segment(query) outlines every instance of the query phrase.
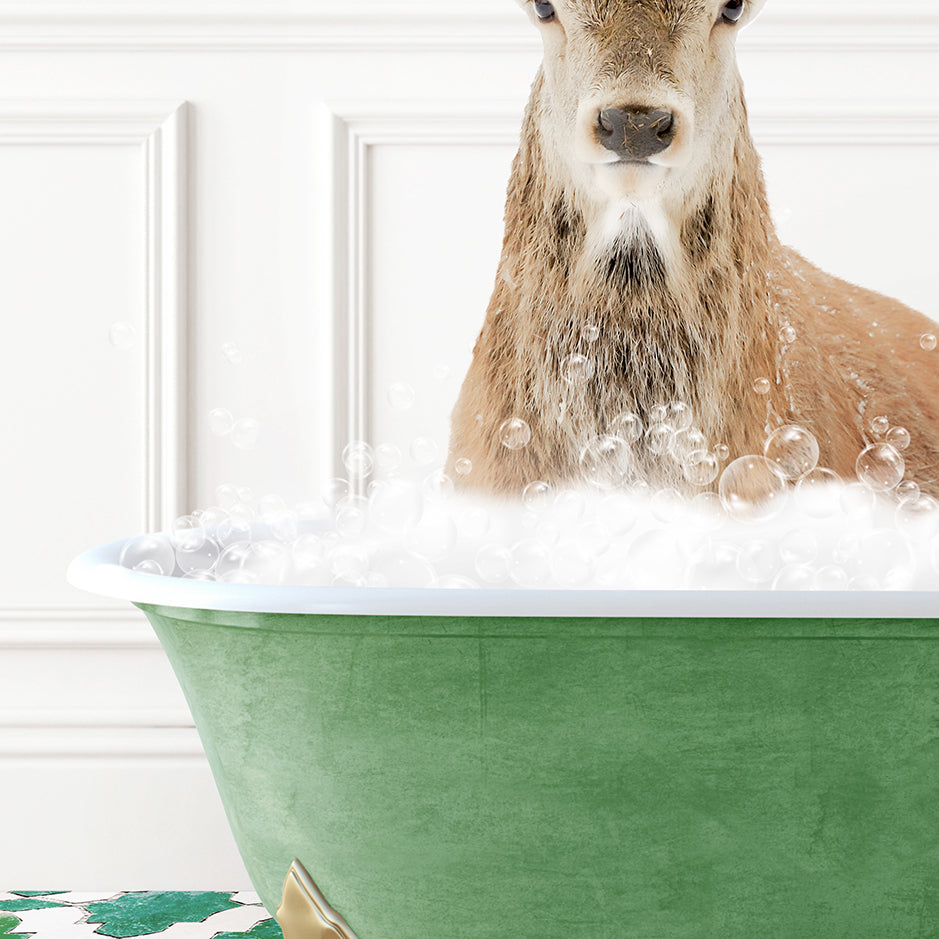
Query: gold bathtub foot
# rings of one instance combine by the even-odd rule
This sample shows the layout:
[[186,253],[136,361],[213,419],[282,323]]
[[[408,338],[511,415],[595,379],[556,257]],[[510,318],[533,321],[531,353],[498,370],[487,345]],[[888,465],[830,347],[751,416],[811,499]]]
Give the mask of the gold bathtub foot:
[[357,939],[341,915],[333,910],[301,863],[295,859],[285,879],[282,900],[276,915],[285,939]]

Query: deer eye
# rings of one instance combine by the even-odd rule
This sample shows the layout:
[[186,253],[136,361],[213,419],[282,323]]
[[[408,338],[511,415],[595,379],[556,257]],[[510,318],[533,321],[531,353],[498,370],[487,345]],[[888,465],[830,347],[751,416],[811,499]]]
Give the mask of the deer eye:
[[743,14],[745,5],[744,0],[731,0],[723,6],[721,14],[721,20],[726,23],[733,24],[737,23],[741,18]]
[[540,21],[544,22],[548,22],[554,19],[556,15],[554,7],[551,3],[546,0],[534,0],[534,9]]

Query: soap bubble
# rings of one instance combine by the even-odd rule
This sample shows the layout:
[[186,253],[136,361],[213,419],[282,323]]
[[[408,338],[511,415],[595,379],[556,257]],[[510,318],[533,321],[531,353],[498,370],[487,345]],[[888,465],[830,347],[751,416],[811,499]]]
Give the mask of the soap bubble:
[[524,587],[539,587],[548,585],[550,578],[550,552],[548,547],[540,541],[532,539],[528,539],[516,543],[511,550],[511,562],[509,572],[511,578],[518,585]]
[[872,419],[870,423],[871,432],[876,436],[882,436],[886,434],[890,427],[889,417],[881,415]]
[[458,476],[465,477],[472,473],[473,465],[471,460],[467,458],[460,458],[454,463],[454,468]]
[[224,356],[229,363],[233,365],[240,365],[244,360],[244,354],[235,341],[227,341],[222,344],[221,350]]
[[796,488],[799,498],[799,505],[804,513],[815,518],[826,518],[835,514],[840,503],[843,484],[839,476],[831,470],[823,467],[815,467],[798,481]]
[[222,408],[216,408],[209,412],[208,419],[209,429],[213,435],[221,437],[227,436],[232,430],[234,426],[234,419],[232,414],[228,409]]
[[700,487],[709,485],[717,478],[720,472],[719,462],[715,455],[703,450],[691,452],[682,464],[683,474],[686,480],[693,485]]
[[344,537],[356,537],[362,535],[367,528],[369,515],[368,510],[368,502],[364,497],[352,495],[341,500],[336,504],[334,525],[337,532]]
[[786,483],[775,471],[772,464],[763,456],[747,455],[736,460],[725,469],[720,478],[719,494],[726,513],[738,520],[764,521],[773,517],[783,508],[786,498]]
[[547,508],[552,504],[554,492],[550,484],[543,481],[533,481],[525,486],[522,493],[522,501],[524,506],[528,509],[535,512],[541,512]]
[[392,444],[383,443],[376,446],[373,451],[375,467],[379,472],[387,475],[396,472],[401,466],[403,459],[401,451],[398,447]]
[[723,507],[718,494],[714,492],[704,492],[696,494],[691,501],[693,512],[689,521],[697,528],[704,531],[715,531],[721,527],[724,521],[724,514]]
[[465,541],[478,542],[489,532],[491,525],[491,519],[490,514],[486,509],[479,506],[470,506],[462,509],[458,512],[455,519],[459,538]]
[[332,509],[340,502],[349,496],[351,489],[349,481],[343,478],[337,478],[328,479],[321,487],[320,491],[323,502],[328,508]]
[[691,428],[693,421],[693,413],[689,405],[681,401],[673,401],[667,406],[666,418],[665,422],[676,431],[683,431]]
[[813,584],[813,589],[820,591],[839,591],[847,589],[849,582],[849,578],[847,573],[842,567],[835,565],[826,565],[816,572]]
[[120,565],[132,570],[169,576],[173,573],[175,566],[175,552],[170,538],[162,534],[146,534],[130,539],[122,549],[119,560]]
[[115,322],[110,326],[109,333],[109,341],[112,346],[120,351],[127,351],[135,346],[136,340],[136,330],[132,325],[126,322]]
[[176,563],[184,575],[211,572],[214,568],[220,553],[219,543],[210,538],[204,538],[199,547],[188,548],[180,546],[176,547]]
[[590,440],[581,452],[579,463],[584,478],[592,485],[602,489],[609,489],[621,486],[631,469],[632,455],[628,445],[620,438],[602,434]]
[[885,441],[892,446],[898,451],[903,451],[907,449],[911,442],[911,436],[908,430],[903,427],[897,426],[890,429],[886,435]]
[[235,422],[231,430],[230,437],[233,444],[236,448],[244,450],[251,450],[256,447],[260,431],[260,423],[255,419],[250,417],[241,419]]
[[911,480],[904,480],[899,483],[894,491],[897,498],[900,503],[909,502],[914,502],[919,499],[921,492],[919,485]]
[[772,584],[772,590],[791,591],[789,590],[804,591],[813,589],[815,582],[815,571],[809,565],[789,564],[782,568],[775,578]]
[[757,378],[753,384],[753,390],[760,395],[768,395],[772,387],[770,380],[766,378]]
[[627,585],[643,589],[653,589],[684,586],[685,576],[685,566],[682,562],[676,532],[669,528],[661,528],[647,531],[637,536],[628,549],[626,569],[622,572]]
[[724,463],[730,458],[730,449],[728,445],[724,444],[719,444],[713,448],[713,453],[720,463]]
[[220,484],[215,491],[215,497],[216,501],[221,508],[227,511],[234,505],[240,501],[238,493],[237,487],[231,484]]
[[561,373],[564,380],[571,385],[583,385],[593,377],[595,367],[592,361],[582,354],[576,353],[566,357],[561,363]]
[[635,414],[631,412],[624,412],[615,417],[609,426],[610,435],[620,438],[628,444],[634,443],[642,437],[644,428],[642,420]]
[[455,490],[453,479],[442,470],[436,470],[423,479],[421,491],[425,499],[432,501],[437,500],[446,499],[453,495]]
[[218,506],[214,506],[203,510],[197,510],[192,513],[194,518],[197,518],[204,529],[209,530],[214,529],[228,518],[228,512]]
[[583,339],[586,343],[591,344],[595,342],[599,339],[601,332],[600,328],[596,324],[588,323],[583,329],[581,334]]
[[674,432],[670,441],[670,448],[672,455],[679,463],[683,463],[695,454],[705,454],[708,450],[708,440],[698,428],[690,427]]
[[785,344],[791,344],[797,339],[797,332],[792,326],[787,324],[780,329],[779,336],[780,341]]
[[736,566],[738,574],[745,582],[755,585],[769,583],[776,575],[780,568],[779,556],[776,547],[768,541],[762,540],[756,540],[745,544],[738,554]]
[[895,488],[903,478],[905,471],[905,461],[898,451],[890,444],[882,443],[869,446],[857,457],[856,468],[858,479],[874,492],[886,492]]
[[436,574],[433,567],[425,561],[413,555],[404,554],[402,555],[389,555],[377,558],[372,562],[371,581],[392,588],[423,588],[435,586]]
[[937,347],[937,336],[931,333],[925,333],[920,338],[920,346],[925,351],[934,351]]
[[370,519],[383,531],[393,533],[402,532],[417,521],[420,516],[422,508],[420,495],[412,485],[400,480],[389,480],[378,483],[369,496]]
[[374,464],[374,455],[371,446],[363,441],[355,441],[346,445],[342,453],[342,462],[349,475],[349,479],[363,479],[371,474]]
[[196,551],[206,539],[206,532],[200,520],[192,515],[186,515],[176,519],[173,524],[170,535],[172,543],[175,549],[183,549],[189,551]]
[[863,484],[855,481],[848,484],[843,488],[840,497],[840,504],[843,512],[847,515],[867,515],[874,507],[876,498],[873,492]]
[[438,458],[439,448],[437,442],[433,439],[425,436],[421,436],[414,439],[411,443],[409,450],[413,462],[421,466],[426,466],[435,462]]
[[478,575],[484,582],[492,584],[502,582],[508,579],[512,561],[512,555],[508,548],[498,544],[488,544],[480,548],[475,557],[475,569]]
[[776,429],[765,442],[764,454],[779,475],[788,480],[794,480],[807,474],[816,467],[819,457],[819,446],[815,437],[809,430],[797,425],[785,425]]
[[404,382],[395,382],[389,386],[387,393],[387,399],[391,407],[397,411],[404,411],[410,409],[414,404],[416,395],[412,386]]
[[330,550],[328,559],[331,571],[334,576],[350,581],[356,581],[365,577],[369,568],[369,559],[368,554],[361,545],[341,544]]
[[639,512],[637,502],[634,498],[623,493],[611,493],[602,499],[597,508],[598,517],[602,519],[614,536],[621,536],[633,528],[638,520]]
[[499,439],[504,447],[513,451],[521,450],[529,444],[532,434],[531,429],[527,422],[517,417],[513,417],[503,422],[499,429]]
[[669,524],[673,523],[682,515],[685,508],[685,503],[679,492],[672,488],[665,488],[656,492],[651,499],[651,509],[654,518],[662,523]]
[[553,549],[550,556],[550,568],[551,582],[562,587],[571,588],[584,586],[590,579],[592,572],[591,562],[578,545],[566,542]]
[[902,529],[912,527],[918,530],[925,529],[930,532],[939,531],[939,503],[929,495],[920,495],[915,499],[906,500],[900,503],[895,512],[895,520],[898,528]]
[[649,426],[645,434],[645,441],[647,449],[653,454],[658,455],[666,454],[670,450],[674,431],[667,423],[658,422]]
[[656,405],[650,410],[649,417],[649,424],[668,424],[669,406],[661,403]]
[[817,559],[819,552],[818,540],[814,532],[809,529],[794,529],[787,532],[780,541],[779,552],[781,560],[787,565],[810,565]]

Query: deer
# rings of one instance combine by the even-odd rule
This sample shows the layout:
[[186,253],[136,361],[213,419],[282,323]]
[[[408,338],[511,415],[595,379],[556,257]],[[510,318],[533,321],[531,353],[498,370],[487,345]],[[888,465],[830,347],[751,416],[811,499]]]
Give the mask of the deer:
[[[695,481],[648,434],[673,407],[694,415],[693,446],[720,447],[729,459],[763,453],[764,440],[775,428],[797,424],[818,440],[819,463],[847,481],[854,477],[857,456],[891,425],[909,431],[905,473],[926,492],[939,496],[939,352],[934,352],[936,323],[899,302],[827,274],[780,241],[772,220],[759,156],[753,142],[735,49],[737,33],[760,12],[764,0],[518,0],[542,36],[545,57],[534,79],[507,191],[504,240],[492,297],[452,414],[447,472],[464,488],[512,496],[534,479],[561,486],[582,479],[585,441],[617,438],[616,421],[624,416],[645,433],[628,437],[628,461],[617,470],[624,480],[691,493],[715,487],[713,473]],[[506,420],[522,428],[525,436],[503,443]]]

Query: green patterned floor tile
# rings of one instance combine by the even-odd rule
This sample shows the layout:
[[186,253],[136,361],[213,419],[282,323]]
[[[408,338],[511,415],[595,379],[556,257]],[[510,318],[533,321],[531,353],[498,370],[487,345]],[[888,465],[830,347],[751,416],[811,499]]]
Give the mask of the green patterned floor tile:
[[68,893],[70,891],[59,891],[55,890],[41,891],[32,891],[12,890],[10,893],[26,898],[60,895]]
[[231,893],[209,892],[148,892],[144,893],[129,893],[109,901],[92,903],[87,906],[90,914],[87,922],[91,924],[102,924],[96,932],[102,936],[126,938],[161,932],[176,923],[199,923],[216,913],[241,906],[231,901]]
[[52,908],[65,906],[66,904],[33,898],[25,898],[20,900],[10,900],[0,901],[0,911],[11,912],[19,912],[32,910]]
[[11,914],[0,913],[0,936],[3,939],[27,939],[29,938],[24,934],[10,932],[20,924],[20,920]]

